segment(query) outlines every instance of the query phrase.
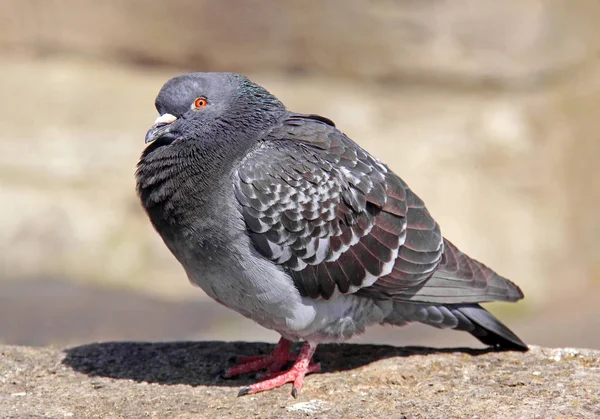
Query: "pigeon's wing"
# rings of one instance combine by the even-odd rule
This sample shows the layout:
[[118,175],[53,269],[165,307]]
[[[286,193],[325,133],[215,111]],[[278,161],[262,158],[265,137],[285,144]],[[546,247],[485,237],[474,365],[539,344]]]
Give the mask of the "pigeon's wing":
[[[236,196],[253,242],[259,252],[288,271],[301,294],[313,298],[329,298],[336,293],[360,293],[374,298],[428,301],[428,284],[441,267],[448,266],[445,276],[441,275],[431,282],[435,293],[448,296],[451,303],[463,297],[457,288],[469,289],[464,295],[479,294],[479,302],[484,300],[485,289],[470,290],[479,278],[461,278],[463,271],[454,269],[445,243],[438,226],[421,201],[398,176],[336,129],[330,121],[322,117],[293,115],[264,135],[264,141],[242,161],[234,178]],[[506,299],[491,297],[486,299]]]
[[[524,297],[519,287],[507,279],[499,275],[488,267],[464,254],[445,238],[444,241],[444,251],[438,265],[433,272],[424,277],[419,277],[412,274],[412,278],[407,278],[408,267],[398,259],[392,272],[388,275],[375,282],[372,286],[359,290],[359,294],[380,299],[392,299],[406,301],[438,303],[442,304],[463,303],[474,303],[488,301],[516,301]],[[396,268],[404,265],[403,269]]]

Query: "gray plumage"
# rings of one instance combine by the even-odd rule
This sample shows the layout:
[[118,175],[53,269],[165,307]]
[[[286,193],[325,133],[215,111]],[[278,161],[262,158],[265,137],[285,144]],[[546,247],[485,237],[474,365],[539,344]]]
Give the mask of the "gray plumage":
[[[316,343],[345,340],[375,323],[401,325],[412,322],[467,331],[488,345],[526,351],[527,345],[477,303],[489,301],[516,301],[524,296],[518,287],[482,264],[468,257],[442,236],[440,228],[417,195],[384,164],[349,139],[327,118],[290,112],[275,97],[243,76],[229,73],[195,73],[176,77],[165,84],[155,102],[160,115],[173,115],[152,127],[146,138],[149,143],[140,160],[136,174],[140,199],[152,222],[191,280],[216,300],[289,339]],[[196,110],[195,98],[205,98],[207,105]]]

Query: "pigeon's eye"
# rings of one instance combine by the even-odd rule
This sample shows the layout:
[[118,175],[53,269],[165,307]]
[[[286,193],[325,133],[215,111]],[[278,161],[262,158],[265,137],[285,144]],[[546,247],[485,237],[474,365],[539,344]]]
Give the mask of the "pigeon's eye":
[[207,99],[202,97],[200,97],[195,99],[193,107],[196,109],[200,109],[205,107],[207,104]]

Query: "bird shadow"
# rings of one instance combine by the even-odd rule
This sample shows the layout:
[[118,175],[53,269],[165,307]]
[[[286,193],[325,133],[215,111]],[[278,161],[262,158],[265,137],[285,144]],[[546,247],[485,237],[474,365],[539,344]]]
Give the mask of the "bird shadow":
[[[224,379],[219,376],[220,371],[234,364],[236,355],[252,355],[269,353],[275,345],[264,343],[242,342],[203,341],[197,342],[183,341],[181,342],[107,342],[82,345],[65,350],[66,355],[62,362],[66,366],[92,377],[105,377],[168,385],[184,384],[194,386],[238,386],[251,384],[256,379],[251,375],[245,375],[231,379]],[[394,357],[424,356],[429,354],[458,353],[473,356],[500,351],[493,348],[480,349],[454,348],[400,347],[380,345],[356,344],[324,344],[319,346],[314,358],[322,364],[322,372],[335,372],[355,369],[379,360]]]

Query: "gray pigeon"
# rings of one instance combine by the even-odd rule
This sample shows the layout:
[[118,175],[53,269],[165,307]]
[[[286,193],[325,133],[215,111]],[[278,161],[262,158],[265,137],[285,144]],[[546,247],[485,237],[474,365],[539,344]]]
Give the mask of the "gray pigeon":
[[[203,289],[211,298],[283,336],[271,354],[237,359],[238,364],[223,373],[224,378],[264,369],[263,380],[239,391],[241,395],[272,389],[293,381],[292,395],[296,397],[306,375],[321,368],[310,360],[319,342],[341,342],[363,332],[367,326],[375,324],[405,325],[414,322],[468,332],[487,345],[513,350],[528,350],[525,343],[477,303],[492,301],[516,301],[524,297],[519,287],[463,253],[442,235],[439,227],[422,201],[399,176],[337,129],[332,121],[324,117],[290,112],[275,96],[243,76],[231,73],[191,73],[172,78],[161,89],[154,103],[160,115],[146,135],[146,144],[136,172],[138,195],[153,225],[184,268],[190,281]],[[305,342],[297,358],[289,353],[292,341]],[[292,360],[292,369],[281,371]]]

